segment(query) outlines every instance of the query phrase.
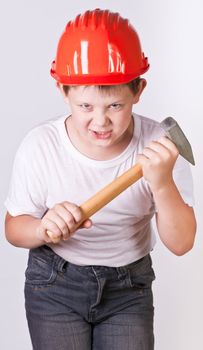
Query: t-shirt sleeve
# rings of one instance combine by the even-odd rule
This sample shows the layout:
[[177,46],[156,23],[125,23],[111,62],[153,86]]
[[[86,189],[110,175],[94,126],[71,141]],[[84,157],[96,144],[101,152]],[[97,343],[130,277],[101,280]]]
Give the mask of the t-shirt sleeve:
[[8,211],[12,216],[16,216],[25,214],[35,216],[33,217],[41,218],[47,209],[46,204],[46,186],[43,175],[42,170],[40,167],[40,159],[37,154],[37,152],[33,152],[29,141],[27,145],[26,139],[21,145],[18,150],[15,157],[12,172],[8,193],[7,197],[5,201],[5,205]]

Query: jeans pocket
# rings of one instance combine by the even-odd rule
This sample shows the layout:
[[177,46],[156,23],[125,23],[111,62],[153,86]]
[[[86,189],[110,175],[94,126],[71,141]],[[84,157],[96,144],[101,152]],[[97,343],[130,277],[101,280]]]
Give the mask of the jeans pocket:
[[155,275],[154,271],[152,267],[152,263],[150,255],[148,255],[142,259],[139,263],[134,266],[128,271],[131,285],[133,287],[144,291],[145,290],[150,289],[153,281],[155,279]]
[[49,257],[44,254],[39,254],[37,253],[38,249],[35,249],[30,251],[29,255],[28,264],[27,268],[25,272],[25,282],[26,284],[35,285],[47,285],[52,284],[55,280],[57,275],[57,271],[54,266],[54,255],[51,260],[49,255]]

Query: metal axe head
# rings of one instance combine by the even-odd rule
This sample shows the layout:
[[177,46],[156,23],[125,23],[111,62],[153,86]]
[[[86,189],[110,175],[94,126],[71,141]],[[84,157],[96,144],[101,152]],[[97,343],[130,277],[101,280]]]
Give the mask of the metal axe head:
[[178,148],[180,155],[181,155],[192,164],[195,165],[195,163],[191,146],[185,135],[180,127],[176,121],[176,120],[171,117],[168,117],[161,122],[160,125],[163,128],[167,135],[176,146]]

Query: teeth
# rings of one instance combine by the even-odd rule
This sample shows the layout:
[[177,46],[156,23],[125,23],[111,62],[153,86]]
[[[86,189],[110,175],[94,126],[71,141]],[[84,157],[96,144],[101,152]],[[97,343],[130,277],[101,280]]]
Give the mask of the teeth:
[[108,133],[109,133],[109,131],[101,132],[94,131],[98,134],[102,134],[101,135]]

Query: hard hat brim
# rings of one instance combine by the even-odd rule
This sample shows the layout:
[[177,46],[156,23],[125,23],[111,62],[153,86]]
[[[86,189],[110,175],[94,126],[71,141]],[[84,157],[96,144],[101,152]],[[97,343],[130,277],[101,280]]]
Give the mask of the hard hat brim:
[[[67,85],[115,85],[124,84],[129,82],[135,79],[141,75],[148,71],[150,65],[148,63],[148,66],[147,66],[135,73],[131,74],[121,74],[123,73],[117,74],[111,74],[104,76],[91,76],[88,74],[69,76],[59,76],[53,68],[50,71],[52,77],[57,81],[62,84]],[[53,61],[53,65],[54,67],[54,63]]]

